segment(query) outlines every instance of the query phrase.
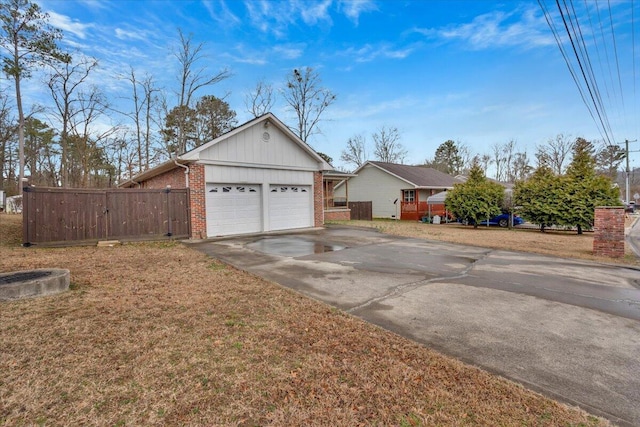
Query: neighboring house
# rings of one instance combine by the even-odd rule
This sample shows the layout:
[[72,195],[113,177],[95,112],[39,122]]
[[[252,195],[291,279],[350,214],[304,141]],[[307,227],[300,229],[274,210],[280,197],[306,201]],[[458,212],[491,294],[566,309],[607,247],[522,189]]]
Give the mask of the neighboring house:
[[[268,113],[246,123],[227,133],[209,142],[156,167],[141,173],[119,186],[124,187],[157,188],[190,188],[191,238],[202,238],[322,226],[324,221],[324,203],[323,188],[332,187],[336,177],[326,178],[333,184],[323,183],[323,174],[331,171],[332,167],[272,114]],[[349,215],[345,207],[340,209],[343,215]]]
[[[345,184],[336,187],[335,191],[336,195],[344,196],[348,195],[350,201],[372,201],[373,216],[379,218],[399,218],[405,220],[419,220],[424,216],[428,215],[429,209],[427,202],[427,197],[453,188],[454,184],[459,182],[454,177],[431,168],[388,163],[373,161],[368,161],[354,172],[357,176],[348,179],[348,194]],[[440,206],[432,206],[432,210],[444,210],[444,205]]]

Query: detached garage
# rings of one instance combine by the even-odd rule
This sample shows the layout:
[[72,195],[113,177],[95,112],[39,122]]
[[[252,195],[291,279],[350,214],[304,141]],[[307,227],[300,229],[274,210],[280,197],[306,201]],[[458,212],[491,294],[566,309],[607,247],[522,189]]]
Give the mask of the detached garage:
[[331,166],[272,114],[268,113],[249,122],[203,145],[172,160],[140,174],[120,186],[127,187],[156,188],[190,188],[191,227],[192,238],[202,238],[321,226],[323,221],[322,173],[331,170]]

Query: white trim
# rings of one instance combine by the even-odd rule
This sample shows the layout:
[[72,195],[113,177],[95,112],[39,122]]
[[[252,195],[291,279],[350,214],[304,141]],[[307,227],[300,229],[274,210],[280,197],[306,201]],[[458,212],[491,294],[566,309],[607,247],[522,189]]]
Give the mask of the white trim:
[[199,160],[195,163],[198,164],[220,166],[227,166],[248,168],[265,169],[288,170],[302,171],[309,172],[316,172],[319,170],[315,168],[303,167],[298,167],[278,165],[260,164],[249,163],[239,162],[219,161],[215,160]]

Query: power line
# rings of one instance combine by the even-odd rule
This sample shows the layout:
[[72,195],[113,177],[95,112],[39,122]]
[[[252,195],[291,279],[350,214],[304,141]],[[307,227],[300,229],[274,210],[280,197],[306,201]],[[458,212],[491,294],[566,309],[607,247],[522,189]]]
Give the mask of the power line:
[[596,101],[595,100],[593,91],[586,76],[586,73],[576,46],[575,35],[570,31],[566,16],[561,7],[559,0],[556,0],[556,4],[560,13],[564,26],[568,36],[582,76],[588,91],[600,124],[602,125],[605,140],[610,144],[612,139],[609,135],[603,117],[605,111],[601,112]]
[[575,71],[572,66],[567,54],[560,39],[559,33],[544,1],[546,0],[537,0],[544,14],[546,22],[551,30],[558,47],[567,66],[573,80],[577,87],[582,100],[586,107],[599,132],[604,139],[603,133],[593,113],[592,109],[587,101],[582,87],[579,82]]

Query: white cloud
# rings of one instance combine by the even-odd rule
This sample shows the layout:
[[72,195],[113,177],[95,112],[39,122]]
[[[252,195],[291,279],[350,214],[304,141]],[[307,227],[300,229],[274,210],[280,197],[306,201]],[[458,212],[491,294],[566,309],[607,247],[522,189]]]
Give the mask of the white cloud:
[[208,11],[210,17],[216,22],[221,25],[227,26],[240,24],[241,20],[231,11],[224,0],[220,0],[214,4],[212,1],[207,0],[202,3]]
[[136,30],[130,31],[132,30],[127,30],[120,28],[115,28],[114,32],[116,37],[121,40],[138,40],[143,41],[147,40],[148,36],[145,31]]
[[67,33],[72,34],[81,39],[85,39],[87,30],[93,26],[90,24],[84,24],[77,21],[73,21],[72,19],[65,15],[59,14],[53,11],[49,11],[49,22],[52,26],[61,30]]
[[548,31],[546,22],[542,16],[532,8],[521,11],[516,11],[508,13],[498,11],[477,16],[471,22],[458,25],[452,25],[441,28],[414,29],[414,31],[422,34],[430,38],[438,39],[446,41],[457,40],[465,42],[474,50],[482,50],[497,47],[508,47],[519,46],[529,48],[543,46],[555,45],[555,41]]
[[407,57],[415,50],[415,46],[411,46],[402,48],[396,48],[387,43],[382,43],[375,45],[367,44],[359,48],[351,48],[342,52],[342,55],[353,57],[354,60],[361,63],[370,62],[380,58],[387,59],[403,59]]
[[281,45],[279,46],[274,46],[273,51],[279,58],[286,59],[296,59],[302,56],[304,49],[304,45]]
[[75,0],[77,1],[85,6],[90,9],[98,11],[101,11],[109,9],[108,2],[104,0]]
[[312,3],[308,1],[298,2],[295,3],[297,9],[298,9],[303,20],[308,25],[316,25],[320,21],[332,22],[329,12],[329,8],[332,4],[332,0],[325,0],[317,3]]
[[373,0],[340,0],[340,8],[347,17],[351,20],[357,25],[358,25],[360,14],[367,12],[377,11],[378,7]]
[[320,23],[332,23],[330,9],[334,0],[326,0],[311,2],[304,0],[290,0],[287,2],[275,2],[267,0],[245,0],[244,4],[248,13],[249,19],[252,26],[266,33],[270,32],[279,37],[284,37],[288,26],[292,25],[301,20],[305,24],[309,26],[317,25]]

